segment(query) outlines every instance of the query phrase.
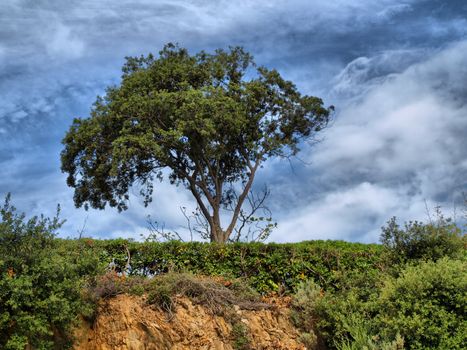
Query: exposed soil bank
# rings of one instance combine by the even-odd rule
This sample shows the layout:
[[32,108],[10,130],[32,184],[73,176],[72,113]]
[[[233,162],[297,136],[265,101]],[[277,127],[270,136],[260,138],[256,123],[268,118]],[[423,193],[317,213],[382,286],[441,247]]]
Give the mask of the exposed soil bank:
[[174,312],[170,314],[154,306],[148,305],[143,297],[124,295],[120,295],[100,302],[96,320],[92,325],[84,323],[76,331],[77,340],[74,350],[158,350],[203,349],[224,350],[247,349],[304,350],[305,348],[298,340],[298,333],[290,321],[287,308],[281,305],[261,310],[243,310],[236,306],[223,316],[214,315],[207,309],[201,305],[194,304],[186,297],[177,297]]

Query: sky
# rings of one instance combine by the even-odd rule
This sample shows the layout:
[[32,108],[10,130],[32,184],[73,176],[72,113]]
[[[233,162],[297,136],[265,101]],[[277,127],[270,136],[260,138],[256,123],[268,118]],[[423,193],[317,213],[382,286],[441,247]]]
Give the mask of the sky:
[[158,52],[166,42],[175,42],[193,53],[240,45],[252,54],[258,64],[277,69],[283,77],[294,82],[302,93],[323,98],[325,106],[336,106],[331,124],[320,136],[320,142],[312,146],[304,144],[298,158],[292,161],[270,160],[258,174],[257,186],[267,184],[271,191],[268,204],[278,225],[268,240],[279,242],[319,239],[338,239],[362,242],[377,242],[383,225],[394,215],[401,221],[428,219],[428,210],[440,205],[447,215],[456,217],[467,188],[467,7],[466,1],[410,0],[294,0],[282,1],[172,0],[168,1],[132,0],[2,0],[0,4],[0,198],[11,192],[14,206],[30,215],[54,215],[57,204],[61,206],[61,217],[67,220],[59,234],[64,237],[76,237],[79,232],[98,238],[136,238],[148,234],[147,214],[169,229],[183,230],[185,221],[178,207],[195,205],[189,192],[166,183],[156,184],[153,203],[145,208],[137,190],[131,192],[129,210],[120,213],[114,208],[86,211],[73,205],[73,189],[68,188],[60,168],[61,141],[75,117],[86,118],[97,95],[103,95],[107,86],[119,83],[124,57]]

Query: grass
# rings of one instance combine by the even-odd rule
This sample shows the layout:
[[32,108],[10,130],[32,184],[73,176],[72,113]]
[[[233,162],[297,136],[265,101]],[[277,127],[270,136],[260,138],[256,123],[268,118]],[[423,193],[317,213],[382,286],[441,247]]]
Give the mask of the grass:
[[212,278],[197,276],[187,273],[168,273],[155,278],[150,282],[147,290],[148,296],[148,303],[157,305],[166,311],[172,312],[174,308],[174,298],[177,296],[185,296],[195,303],[201,305],[214,314],[220,315],[224,313],[226,307],[232,307],[237,304],[241,309],[254,310],[264,309],[270,307],[269,305],[261,302],[259,294],[240,280],[229,281],[215,280]]

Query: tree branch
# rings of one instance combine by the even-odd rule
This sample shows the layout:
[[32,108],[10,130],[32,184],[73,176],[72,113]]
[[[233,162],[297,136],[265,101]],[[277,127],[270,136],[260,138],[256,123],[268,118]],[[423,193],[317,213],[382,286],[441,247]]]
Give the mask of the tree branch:
[[242,206],[244,201],[248,194],[251,188],[252,184],[254,180],[255,174],[261,162],[261,157],[258,157],[256,164],[252,167],[249,177],[248,181],[245,186],[244,190],[238,198],[237,204],[236,204],[231,222],[226,231],[226,235],[228,239],[236,224]]
[[199,174],[200,174],[201,180],[202,181],[196,181],[196,179],[193,180],[195,180],[195,184],[202,190],[208,201],[213,208],[216,204],[216,202],[209,191],[209,190],[207,186],[208,182],[204,174],[204,172],[200,164],[196,161],[195,160],[195,165]]
[[187,173],[187,179],[189,183],[190,190],[194,196],[199,206],[201,211],[208,221],[211,227],[213,227],[214,223],[212,218],[209,212],[196,188],[196,182],[193,176],[189,176]]

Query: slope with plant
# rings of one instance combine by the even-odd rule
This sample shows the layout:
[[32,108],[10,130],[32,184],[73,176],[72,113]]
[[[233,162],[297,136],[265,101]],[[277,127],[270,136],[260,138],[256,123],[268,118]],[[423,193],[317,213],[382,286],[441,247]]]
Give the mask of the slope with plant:
[[316,339],[307,335],[316,332],[325,340],[329,348],[346,350],[353,349],[392,349],[465,349],[467,345],[467,280],[466,237],[457,225],[440,215],[436,221],[425,224],[418,222],[409,222],[401,229],[395,219],[391,219],[383,230],[381,237],[384,250],[382,255],[380,271],[369,270],[357,275],[350,273],[343,277],[338,288],[326,288],[322,285],[311,280],[302,283],[298,287],[294,302],[295,308],[294,316],[296,324],[304,330],[304,339],[312,344]]

